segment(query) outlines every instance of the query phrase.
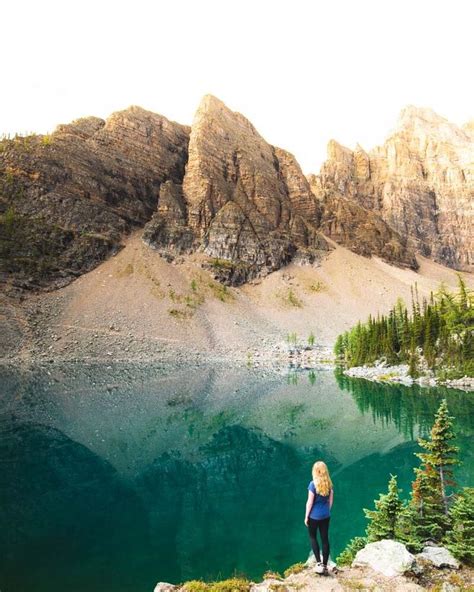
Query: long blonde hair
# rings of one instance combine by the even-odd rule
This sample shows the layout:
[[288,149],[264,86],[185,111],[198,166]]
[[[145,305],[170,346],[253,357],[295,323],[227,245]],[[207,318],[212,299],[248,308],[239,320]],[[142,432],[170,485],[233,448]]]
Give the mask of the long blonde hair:
[[321,495],[328,496],[333,486],[326,464],[322,461],[318,461],[314,463],[312,469],[312,473],[314,485],[317,493]]

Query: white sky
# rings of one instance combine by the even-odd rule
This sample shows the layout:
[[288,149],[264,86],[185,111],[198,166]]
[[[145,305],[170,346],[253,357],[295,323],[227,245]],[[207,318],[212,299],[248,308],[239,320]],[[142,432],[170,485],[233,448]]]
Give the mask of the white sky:
[[334,138],[351,148],[358,140],[367,150],[384,140],[403,106],[410,104],[429,107],[458,124],[474,118],[474,3],[470,0],[289,0],[166,0],[114,0],[6,0],[0,5],[1,45],[0,132],[49,132],[58,124],[87,114],[104,117],[133,103],[189,125],[202,95],[210,92],[249,118],[267,141],[293,152],[306,172],[317,172],[325,157],[327,140]]

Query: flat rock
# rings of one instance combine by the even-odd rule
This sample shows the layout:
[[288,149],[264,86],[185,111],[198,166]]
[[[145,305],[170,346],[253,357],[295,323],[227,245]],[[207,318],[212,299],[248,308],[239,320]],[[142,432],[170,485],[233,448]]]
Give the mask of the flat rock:
[[354,567],[369,567],[375,571],[389,577],[401,575],[410,570],[413,566],[416,558],[409,552],[403,544],[392,540],[383,540],[367,544],[364,548],[357,553],[352,565]]
[[431,546],[427,546],[423,548],[422,552],[416,555],[416,559],[421,559],[429,562],[438,568],[446,568],[459,569],[459,563],[453,556],[447,548],[443,547]]

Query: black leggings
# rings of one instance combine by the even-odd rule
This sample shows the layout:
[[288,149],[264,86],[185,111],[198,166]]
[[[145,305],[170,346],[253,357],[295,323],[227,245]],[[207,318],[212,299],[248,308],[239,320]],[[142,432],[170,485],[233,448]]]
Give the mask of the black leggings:
[[320,532],[323,555],[323,564],[327,566],[330,549],[328,533],[330,517],[320,520],[309,518],[308,529],[309,537],[311,542],[311,546],[317,562],[321,562],[320,550],[316,535],[317,535],[318,528]]

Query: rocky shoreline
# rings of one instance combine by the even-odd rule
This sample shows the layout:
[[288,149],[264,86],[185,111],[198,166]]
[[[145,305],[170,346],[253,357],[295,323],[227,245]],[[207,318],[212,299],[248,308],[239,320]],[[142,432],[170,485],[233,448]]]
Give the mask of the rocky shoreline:
[[466,376],[456,379],[447,379],[443,380],[434,376],[432,372],[424,374],[417,378],[412,378],[408,373],[409,365],[389,365],[381,362],[371,366],[362,366],[354,367],[344,370],[343,373],[348,376],[383,383],[396,383],[411,386],[415,384],[426,387],[432,387],[443,386],[447,388],[453,388],[470,392],[474,391],[474,378]]
[[274,572],[267,572],[258,583],[238,577],[218,582],[208,583],[196,580],[177,585],[158,581],[153,592],[291,592],[295,591],[342,592],[353,590],[385,592],[422,592],[426,591],[457,592],[471,590],[474,583],[473,569],[459,563],[446,548],[426,544],[421,553],[413,556],[402,543],[391,540],[383,540],[374,543],[370,543],[357,553],[351,566],[341,568],[329,561],[329,574],[325,577],[315,572],[315,558],[311,552],[306,563],[298,563],[286,569],[283,577]]
[[[126,348],[121,348],[119,343],[114,342],[99,355],[82,348],[70,350],[59,355],[55,352],[45,351],[41,347],[35,348],[25,355],[0,358],[0,367],[25,368],[47,366],[54,364],[159,364],[179,368],[184,364],[197,367],[208,364],[223,364],[246,367],[263,372],[291,374],[295,372],[321,370],[332,371],[338,366],[331,346],[292,346],[285,342],[273,343],[266,341],[261,348],[253,347],[246,350],[221,349],[212,351],[182,350],[163,347],[151,348],[148,343],[139,343],[135,340],[128,343]],[[408,375],[408,364],[388,365],[382,361],[370,366],[359,366],[342,370],[343,374],[349,377],[363,379],[384,384],[400,384],[406,386],[441,387],[474,392],[474,378],[466,376],[456,379],[441,380],[428,372],[415,379]]]

